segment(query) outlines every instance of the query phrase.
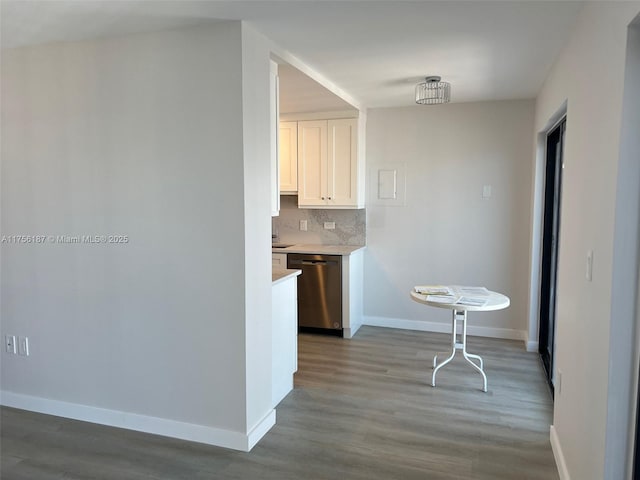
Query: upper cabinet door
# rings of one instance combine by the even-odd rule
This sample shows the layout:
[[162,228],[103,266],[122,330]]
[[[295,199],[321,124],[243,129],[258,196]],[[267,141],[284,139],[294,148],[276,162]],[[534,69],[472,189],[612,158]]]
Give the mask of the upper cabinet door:
[[358,203],[358,175],[357,134],[358,128],[357,119],[339,119],[337,120],[328,120],[328,148],[327,171],[327,205],[340,206],[351,206],[356,207]]
[[[338,119],[297,121],[297,175],[298,207],[305,208],[347,209],[364,207],[364,148],[360,143],[364,141],[364,118],[342,118]],[[293,145],[281,147],[281,177],[283,184],[282,193],[287,193],[284,188],[285,179],[294,166],[285,166],[285,157],[292,156],[289,152],[294,149]],[[281,141],[284,145],[288,134],[284,131],[296,122],[282,122],[281,127]]]
[[279,168],[278,156],[279,148],[279,130],[278,126],[279,120],[279,88],[278,67],[275,62],[270,61],[270,133],[271,145],[270,152],[271,174],[271,217],[279,215],[280,203]]
[[313,206],[326,205],[327,199],[327,120],[320,121],[304,121],[298,122],[298,206]]
[[295,194],[298,190],[298,143],[297,122],[280,122],[279,153],[280,181],[280,194]]

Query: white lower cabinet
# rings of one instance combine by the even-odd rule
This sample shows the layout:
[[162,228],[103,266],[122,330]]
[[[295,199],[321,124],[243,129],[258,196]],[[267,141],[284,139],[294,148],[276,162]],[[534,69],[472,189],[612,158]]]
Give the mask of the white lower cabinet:
[[363,290],[364,268],[364,250],[360,250],[348,255],[344,255],[342,259],[342,304],[343,326],[343,334],[344,338],[352,338],[361,326],[363,319]]
[[272,253],[272,268],[275,269],[286,269],[287,267],[287,254],[281,253]]
[[297,369],[297,276],[293,276],[285,280],[272,285],[272,405],[274,408],[293,388],[293,376]]

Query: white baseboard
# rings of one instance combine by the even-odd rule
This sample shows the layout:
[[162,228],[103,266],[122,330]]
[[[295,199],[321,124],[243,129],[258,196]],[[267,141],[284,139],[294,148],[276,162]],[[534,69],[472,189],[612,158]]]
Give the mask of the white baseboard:
[[352,325],[352,327],[350,328],[344,328],[343,333],[343,338],[351,339],[357,332],[361,326],[363,324],[361,324]]
[[243,449],[243,451],[249,452],[276,423],[276,409],[271,409],[249,432],[246,436],[247,443],[246,444],[246,449]]
[[[413,330],[443,333],[450,333],[452,327],[450,322],[443,323],[385,317],[367,316],[363,316],[363,325]],[[491,327],[474,326],[467,325],[467,333],[472,336],[476,336],[517,340],[525,340],[525,332],[520,330]]]
[[99,424],[191,441],[248,452],[267,432],[275,423],[275,410],[272,410],[246,434],[240,432],[155,417],[54,400],[4,391],[0,391],[0,404],[10,407]]
[[531,341],[527,340],[526,342],[525,340],[526,350],[529,352],[538,352],[539,350],[539,342],[537,341]]
[[564,456],[557,433],[557,432],[552,424],[550,427],[550,441],[559,474],[560,480],[571,480],[566,463]]

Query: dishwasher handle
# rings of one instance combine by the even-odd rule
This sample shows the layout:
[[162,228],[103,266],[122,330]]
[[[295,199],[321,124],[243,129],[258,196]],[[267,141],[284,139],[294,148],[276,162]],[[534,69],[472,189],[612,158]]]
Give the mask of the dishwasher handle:
[[333,260],[309,260],[295,259],[291,259],[289,263],[291,264],[289,265],[313,265],[317,266],[330,265],[336,265],[340,264],[337,261]]

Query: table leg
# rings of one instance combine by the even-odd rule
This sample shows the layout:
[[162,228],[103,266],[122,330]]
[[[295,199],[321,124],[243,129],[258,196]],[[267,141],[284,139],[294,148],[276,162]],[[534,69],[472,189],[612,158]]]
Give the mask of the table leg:
[[[483,360],[479,355],[468,353],[466,349],[467,314],[466,310],[461,311],[453,310],[452,315],[452,350],[450,356],[438,365],[437,364],[437,358],[440,353],[437,353],[434,357],[433,362],[434,370],[432,376],[432,386],[435,386],[435,379],[437,371],[452,360],[455,356],[456,350],[461,349],[465,360],[473,366],[483,377],[483,392],[487,392],[487,377],[483,370]],[[457,322],[462,321],[462,343],[457,342]],[[479,365],[472,361],[472,358],[478,360]]]
[[432,374],[432,386],[435,387],[435,380],[437,371],[452,360],[455,356],[457,343],[456,323],[455,310],[454,312],[452,327],[452,334],[451,347],[452,349],[450,354],[451,355],[438,365],[437,364],[437,359],[438,353],[434,356],[433,363],[434,370]]
[[433,368],[436,368],[437,363],[437,359],[439,355],[445,355],[450,353],[448,352],[438,352],[434,355],[433,362]]
[[[478,355],[472,354],[468,354],[466,350],[466,342],[467,318],[467,313],[468,312],[464,311],[463,330],[463,343],[462,347],[463,355],[466,361],[472,365],[475,369],[479,371],[483,378],[483,392],[487,392],[487,379],[482,367],[483,367],[483,363],[482,358]],[[476,365],[470,358],[470,357],[479,359],[480,363],[480,366]]]
[[[474,358],[478,360],[479,362],[479,366],[482,370],[483,366],[483,362],[482,358],[478,355],[469,353],[467,351],[466,356],[467,357]],[[468,361],[468,358],[467,359]]]

